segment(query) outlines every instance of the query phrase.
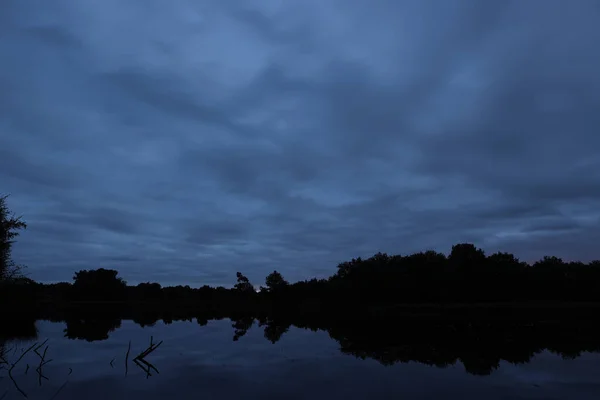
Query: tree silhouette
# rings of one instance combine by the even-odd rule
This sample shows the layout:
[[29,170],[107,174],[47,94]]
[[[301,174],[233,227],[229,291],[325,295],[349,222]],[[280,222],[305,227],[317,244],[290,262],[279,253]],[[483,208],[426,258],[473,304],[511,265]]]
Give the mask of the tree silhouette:
[[163,291],[161,286],[159,283],[155,283],[145,282],[146,283],[141,283],[137,285],[136,290],[136,294],[138,299],[142,299],[147,301],[154,300],[163,300]]
[[236,275],[237,279],[237,283],[234,287],[235,290],[242,294],[256,293],[253,286],[250,282],[248,278],[244,276],[241,272],[237,272]]
[[110,301],[125,300],[127,284],[122,278],[117,277],[119,271],[101,268],[94,270],[82,270],[75,273],[73,277],[73,291],[74,299],[79,300]]
[[285,289],[289,284],[278,271],[274,271],[268,275],[265,280],[266,287],[267,291],[271,292],[275,292],[280,291]]
[[18,231],[27,227],[26,223],[21,220],[21,217],[15,217],[8,208],[6,200],[9,196],[5,195],[0,197],[0,281],[10,280],[18,276],[23,267],[14,263],[11,256],[12,246],[15,238],[19,235]]
[[354,258],[350,261],[343,262],[339,264],[338,263],[336,277],[341,278],[346,278],[350,276],[352,272],[361,266],[363,260],[359,256],[358,258]]
[[485,261],[485,255],[484,251],[478,248],[474,244],[466,243],[461,243],[452,246],[451,252],[448,258],[449,262],[455,266],[467,270],[482,266]]

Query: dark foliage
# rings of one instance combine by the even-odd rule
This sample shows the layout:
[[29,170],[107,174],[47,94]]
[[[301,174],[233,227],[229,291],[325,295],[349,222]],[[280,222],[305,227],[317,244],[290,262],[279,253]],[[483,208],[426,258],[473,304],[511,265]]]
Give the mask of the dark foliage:
[[278,271],[274,271],[266,277],[265,280],[266,287],[265,290],[272,293],[276,293],[284,291],[289,285],[289,284]]
[[449,257],[431,250],[404,256],[379,253],[367,259],[356,258],[338,265],[336,273],[327,279],[314,279],[292,283],[287,282],[279,272],[274,271],[265,278],[266,287],[257,292],[249,279],[240,272],[236,273],[237,283],[231,288],[203,286],[197,289],[187,286],[162,287],[159,283],[142,283],[130,287],[113,269],[82,270],[75,273],[72,283],[40,284],[26,278],[14,279],[0,286],[0,300],[14,299],[20,308],[34,308],[38,303],[60,306],[83,302],[133,304],[153,303],[157,307],[169,308],[175,305],[210,311],[284,310],[292,314],[326,313],[332,310],[345,313],[386,312],[402,305],[417,304],[462,304],[600,302],[600,262],[567,262],[555,257],[545,257],[532,265],[519,261],[513,254],[497,253],[488,256],[472,244],[459,244],[452,247]]
[[126,300],[127,286],[126,282],[121,278],[117,277],[119,271],[101,268],[96,270],[83,270],[76,272],[73,278],[74,282],[71,291],[71,299],[75,301],[122,301]]
[[19,234],[19,230],[24,229],[27,227],[26,223],[21,220],[21,217],[17,217],[12,214],[8,208],[6,200],[7,200],[8,196],[0,196],[0,282],[10,280],[19,277],[22,267],[14,263],[11,257],[11,251],[14,240]]

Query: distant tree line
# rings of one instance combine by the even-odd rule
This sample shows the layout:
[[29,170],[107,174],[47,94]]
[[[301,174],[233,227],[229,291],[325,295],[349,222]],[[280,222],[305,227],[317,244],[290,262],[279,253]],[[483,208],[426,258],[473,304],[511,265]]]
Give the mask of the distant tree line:
[[556,302],[600,302],[600,261],[583,262],[566,262],[556,257],[546,257],[530,265],[507,253],[485,254],[483,250],[470,243],[454,244],[449,255],[433,251],[420,252],[408,255],[390,255],[378,253],[367,259],[357,258],[339,264],[334,274],[326,279],[313,279],[290,283],[276,270],[265,277],[264,285],[258,292],[248,278],[239,271],[236,275],[237,281],[233,288],[203,286],[199,288],[184,286],[163,287],[158,283],[147,282],[132,286],[119,276],[117,270],[101,268],[74,272],[73,282],[47,284],[37,283],[19,274],[19,269],[11,259],[11,247],[19,230],[27,226],[22,220],[9,213],[4,196],[0,198],[0,302],[21,309],[32,309],[43,303],[61,307],[85,304],[145,304],[149,307],[173,307],[199,308],[230,313],[257,310],[296,315],[322,313],[344,314],[367,309],[388,310],[400,305],[422,303],[444,304],[457,303]]
[[62,304],[94,302],[99,303],[130,303],[174,305],[228,310],[257,308],[302,313],[353,311],[373,307],[393,307],[397,305],[424,303],[444,304],[455,303],[558,302],[595,302],[600,300],[600,262],[565,262],[557,257],[546,257],[531,265],[520,261],[511,254],[498,253],[487,256],[472,244],[456,244],[448,257],[441,253],[430,251],[403,256],[378,253],[367,259],[358,258],[338,265],[336,273],[327,279],[314,279],[290,283],[278,272],[274,271],[265,278],[264,286],[258,291],[244,274],[237,272],[237,283],[231,288],[203,286],[195,289],[187,285],[166,287],[148,282],[130,286],[112,269],[81,270],[74,274],[72,283],[41,284],[25,279],[5,287],[5,291],[11,291],[11,296],[27,298],[29,302]]

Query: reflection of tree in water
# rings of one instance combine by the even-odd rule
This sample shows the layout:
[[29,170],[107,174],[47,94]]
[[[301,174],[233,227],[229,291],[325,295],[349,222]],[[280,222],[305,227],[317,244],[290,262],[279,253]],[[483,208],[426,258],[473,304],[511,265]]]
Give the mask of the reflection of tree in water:
[[237,319],[232,319],[234,331],[233,341],[238,341],[241,337],[245,335],[249,329],[253,326],[255,320],[254,317],[241,317]]
[[[479,375],[488,375],[498,368],[502,360],[516,365],[527,363],[537,354],[546,349],[567,358],[577,357],[583,351],[600,352],[600,327],[588,321],[549,321],[497,319],[420,317],[404,317],[400,322],[395,319],[355,320],[348,322],[303,319],[293,325],[301,328],[327,331],[332,339],[339,343],[341,352],[363,359],[371,358],[385,365],[415,361],[433,366],[444,367],[461,362],[468,373]],[[120,320],[76,320],[68,322],[69,337],[91,340],[105,340],[111,331],[119,327]],[[289,319],[270,316],[260,316],[258,325],[264,328],[264,337],[272,343],[277,343],[292,324]],[[234,331],[233,341],[237,341],[244,336],[253,325],[256,317],[237,315],[230,317]],[[143,326],[156,321],[157,314],[136,315],[135,320]],[[201,327],[220,317],[197,316],[197,322]]]
[[9,353],[11,349],[17,350],[17,346],[10,346],[8,342],[17,341],[35,341],[38,337],[38,330],[35,321],[18,319],[7,319],[0,321],[0,370],[10,367],[3,362],[8,362]]
[[30,340],[35,340],[38,336],[38,330],[34,320],[10,319],[6,319],[4,320],[0,320],[0,343],[4,343],[10,340],[21,340],[25,341]]
[[366,325],[353,327],[347,326],[334,327],[329,332],[331,337],[340,343],[340,350],[346,354],[350,354],[362,359],[372,358],[384,365],[390,365],[415,361],[428,365],[440,367],[445,367],[461,361],[467,371],[473,374],[484,375],[491,373],[498,365],[500,359],[496,354],[496,342],[492,340],[481,341],[481,337],[472,337],[466,332],[461,332],[457,326],[450,324],[446,326],[430,326],[431,332],[421,326],[403,326],[390,324],[375,326]]
[[[512,315],[508,318],[477,316],[431,315],[360,319],[354,317],[347,320],[321,318],[313,315],[264,314],[259,316],[238,314],[229,317],[234,331],[233,340],[240,340],[253,325],[256,318],[264,331],[264,337],[272,343],[278,342],[292,324],[299,328],[327,331],[330,337],[338,342],[341,352],[363,359],[371,358],[385,365],[415,361],[433,366],[442,367],[461,362],[468,373],[482,375],[490,374],[504,361],[515,364],[524,364],[541,351],[548,350],[565,358],[575,358],[585,351],[600,352],[600,324],[595,323],[593,318],[570,318],[564,315],[552,317]],[[149,326],[162,319],[168,322],[190,320],[190,316],[182,313],[164,315],[160,312],[152,310],[127,314],[110,313],[82,314],[67,317],[65,336],[72,339],[104,340],[121,325],[121,318],[132,319],[141,326]],[[1,343],[9,339],[35,337],[37,333],[33,322],[13,322],[1,321],[0,325],[0,350],[6,352]],[[220,313],[216,315],[205,312],[195,316],[198,326],[204,326],[213,321],[226,317]]]
[[260,320],[259,326],[264,326],[264,338],[268,340],[274,344],[280,340],[283,334],[288,331],[291,324],[275,319],[268,318]]
[[[23,353],[23,348],[19,353],[19,348],[25,342],[30,342],[35,341],[38,337],[38,330],[34,320],[5,318],[0,321],[0,371],[7,370],[10,377],[10,369],[15,366],[13,365]],[[7,392],[3,393],[5,394],[0,393],[0,398],[4,398]],[[5,378],[3,375],[0,380]]]
[[390,323],[346,324],[332,327],[328,330],[331,337],[340,343],[340,349],[343,353],[350,354],[362,359],[372,358],[385,365],[415,361],[429,365],[444,367],[460,361],[467,372],[477,375],[488,375],[499,367],[501,361],[517,364],[527,363],[537,354],[547,349],[567,359],[579,355],[581,351],[599,351],[600,339],[596,336],[600,329],[589,324],[587,329],[581,327],[576,330],[571,324],[545,322],[527,323],[510,323],[506,321],[481,321],[437,322],[422,320],[416,320],[411,323],[398,324]]
[[65,334],[64,336],[70,339],[82,339],[90,342],[104,340],[108,339],[110,333],[121,327],[121,318],[90,318],[82,319],[74,318],[66,321],[66,329],[64,329]]
[[161,318],[160,312],[155,312],[146,310],[142,312],[137,312],[132,318],[133,321],[142,327],[153,327]]
[[[284,333],[288,331],[291,324],[283,322],[279,320],[270,318],[263,318],[265,317],[259,319],[259,327],[264,327],[264,338],[268,340],[273,344],[279,341]],[[237,341],[246,334],[248,330],[252,327],[255,321],[255,317],[237,317],[236,319],[232,319],[234,331],[233,341]]]

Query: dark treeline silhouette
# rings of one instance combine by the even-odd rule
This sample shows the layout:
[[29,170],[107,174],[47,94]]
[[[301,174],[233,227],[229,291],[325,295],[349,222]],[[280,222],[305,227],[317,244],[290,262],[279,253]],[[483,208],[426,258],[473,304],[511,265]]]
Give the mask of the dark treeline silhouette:
[[338,265],[336,273],[327,279],[315,279],[290,283],[276,270],[266,277],[264,286],[258,292],[243,273],[237,272],[237,282],[233,288],[203,286],[197,289],[187,286],[162,287],[159,283],[142,283],[132,286],[118,276],[118,271],[109,269],[85,270],[75,272],[72,283],[41,284],[26,278],[14,279],[0,286],[0,301],[18,306],[19,312],[44,306],[57,308],[96,303],[144,304],[153,308],[183,307],[226,312],[271,309],[283,309],[292,314],[332,313],[346,315],[364,311],[375,312],[391,311],[395,308],[418,304],[454,304],[521,303],[540,302],[547,303],[600,302],[600,262],[565,262],[555,257],[546,257],[531,265],[520,261],[511,254],[498,253],[487,256],[472,244],[458,244],[453,246],[449,256],[431,251],[402,256],[378,253],[367,259],[358,258]]
[[[214,320],[231,319],[233,341],[243,341],[246,333],[256,325],[263,330],[264,338],[272,343],[278,342],[292,326],[317,331],[325,331],[338,343],[341,352],[363,359],[373,359],[385,365],[414,361],[432,366],[445,367],[461,361],[468,373],[486,376],[499,367],[501,361],[517,364],[527,363],[538,353],[547,350],[569,359],[577,357],[583,352],[600,352],[600,324],[596,324],[596,308],[560,311],[552,310],[509,311],[505,308],[473,310],[457,309],[442,312],[406,313],[400,318],[380,318],[371,316],[350,320],[336,320],[328,318],[292,318],[288,315],[266,314],[261,315],[239,314],[228,317],[218,314],[192,312],[188,310],[168,311],[125,309],[118,307],[90,310],[70,309],[58,317],[52,312],[41,318],[65,323],[64,336],[71,339],[93,341],[106,340],[112,332],[120,328],[122,320],[132,320],[141,326],[152,326],[160,320],[169,325],[175,321],[186,321],[203,326]],[[0,328],[0,338],[11,339],[11,335],[1,331],[11,325],[14,338],[31,338],[36,333],[34,322],[21,319],[9,321]]]
[[530,265],[507,253],[497,253],[488,255],[471,243],[454,244],[449,255],[433,251],[427,251],[403,256],[378,253],[367,259],[356,258],[338,265],[336,270],[328,279],[314,279],[290,283],[276,270],[265,278],[265,285],[257,292],[254,285],[239,271],[236,276],[238,282],[231,288],[203,286],[197,289],[187,286],[163,287],[158,283],[147,282],[131,286],[113,269],[80,270],[74,273],[73,282],[49,284],[38,283],[22,275],[22,267],[17,267],[11,257],[11,247],[20,230],[27,227],[23,221],[9,212],[5,196],[0,198],[0,312],[30,313],[40,308],[62,309],[101,303],[135,304],[155,308],[185,307],[227,313],[270,310],[285,311],[291,315],[314,314],[354,315],[358,312],[385,313],[410,304],[442,304],[523,303],[534,302],[555,303],[600,302],[600,261],[583,262],[566,262],[556,257],[546,257]]

